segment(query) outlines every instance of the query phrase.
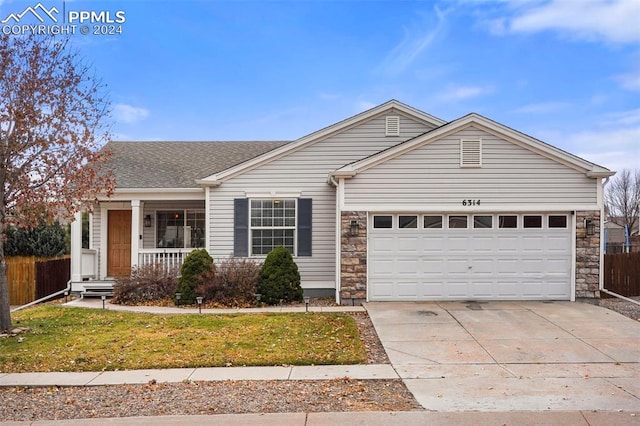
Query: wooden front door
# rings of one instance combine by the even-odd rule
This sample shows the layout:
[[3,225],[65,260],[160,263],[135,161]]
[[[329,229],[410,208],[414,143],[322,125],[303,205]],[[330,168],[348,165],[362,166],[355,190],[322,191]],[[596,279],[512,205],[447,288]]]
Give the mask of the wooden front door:
[[107,276],[118,276],[129,275],[131,271],[131,210],[108,210],[108,219]]

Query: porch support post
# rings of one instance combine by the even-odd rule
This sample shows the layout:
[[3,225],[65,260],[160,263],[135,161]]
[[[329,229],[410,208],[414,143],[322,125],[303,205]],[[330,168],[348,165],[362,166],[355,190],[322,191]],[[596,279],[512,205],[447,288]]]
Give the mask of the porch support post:
[[134,267],[138,265],[139,261],[139,252],[141,236],[141,229],[140,225],[141,219],[141,200],[132,200],[131,203],[132,213],[131,218],[132,222],[131,231],[132,232],[131,239],[131,266]]
[[71,278],[72,282],[78,282],[82,281],[82,212],[74,213],[74,219],[71,225],[70,244],[71,242]]

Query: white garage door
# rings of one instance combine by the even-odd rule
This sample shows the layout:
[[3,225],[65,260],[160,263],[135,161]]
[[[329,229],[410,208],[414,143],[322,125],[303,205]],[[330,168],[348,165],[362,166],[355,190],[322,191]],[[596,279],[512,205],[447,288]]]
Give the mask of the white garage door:
[[454,214],[433,215],[419,214],[373,214],[369,219],[368,264],[368,299],[374,301],[411,300],[569,300],[571,288],[571,237],[568,214],[488,214],[476,215]]

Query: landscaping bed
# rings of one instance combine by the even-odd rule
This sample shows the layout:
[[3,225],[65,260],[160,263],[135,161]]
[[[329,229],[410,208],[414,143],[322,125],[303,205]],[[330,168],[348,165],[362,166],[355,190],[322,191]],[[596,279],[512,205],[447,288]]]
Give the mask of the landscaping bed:
[[240,413],[312,412],[366,411],[402,411],[422,409],[400,380],[352,380],[351,379],[317,380],[193,382],[182,383],[58,388],[16,388],[0,389],[0,419],[7,421],[27,421],[111,417],[221,414]]

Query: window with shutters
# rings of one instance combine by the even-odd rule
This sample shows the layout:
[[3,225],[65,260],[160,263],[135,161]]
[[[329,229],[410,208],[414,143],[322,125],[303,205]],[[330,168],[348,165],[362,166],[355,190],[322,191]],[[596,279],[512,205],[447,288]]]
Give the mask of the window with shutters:
[[482,167],[482,144],[481,140],[461,140],[460,145],[460,167]]
[[278,246],[284,246],[295,256],[296,216],[296,199],[250,199],[250,215],[249,219],[250,229],[250,239],[251,255],[266,255]]
[[386,136],[399,136],[400,134],[400,117],[398,116],[386,116]]

